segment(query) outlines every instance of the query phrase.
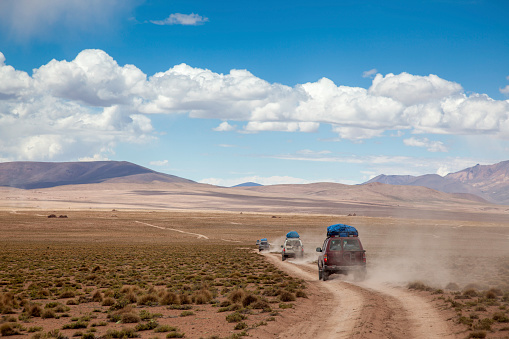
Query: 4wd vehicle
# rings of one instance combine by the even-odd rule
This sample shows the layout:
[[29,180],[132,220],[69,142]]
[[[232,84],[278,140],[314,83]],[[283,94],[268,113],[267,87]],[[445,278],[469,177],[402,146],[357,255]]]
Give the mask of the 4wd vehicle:
[[328,280],[330,274],[348,274],[353,273],[356,280],[361,280],[365,279],[366,273],[366,256],[360,240],[357,231],[354,227],[342,224],[331,225],[327,229],[327,236],[321,248],[316,248],[316,251],[320,253],[318,260],[319,279],[324,281]]
[[259,251],[265,250],[269,250],[270,249],[270,245],[267,238],[264,238],[260,240],[259,245]]
[[285,241],[284,245],[280,246],[282,247],[282,261],[286,261],[286,258],[293,257],[293,258],[297,257],[302,258],[304,255],[304,249],[301,241],[300,238],[287,238]]

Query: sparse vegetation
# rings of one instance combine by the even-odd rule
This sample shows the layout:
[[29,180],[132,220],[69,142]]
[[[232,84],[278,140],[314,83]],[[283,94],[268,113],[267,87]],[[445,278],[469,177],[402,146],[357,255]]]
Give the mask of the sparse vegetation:
[[[224,307],[224,322],[234,322],[237,330],[236,335],[245,336],[247,330],[267,321],[267,313],[272,311],[270,305],[287,298],[294,301],[296,293],[303,297],[305,286],[302,280],[293,278],[276,269],[248,246],[228,243],[204,243],[197,247],[193,238],[177,239],[169,237],[158,243],[139,241],[132,243],[133,236],[109,239],[104,237],[100,242],[90,241],[88,236],[47,240],[45,232],[16,241],[3,242],[0,247],[0,314],[12,315],[12,321],[0,323],[2,336],[29,334],[35,339],[61,338],[65,337],[98,338],[130,338],[139,337],[141,333],[164,333],[167,338],[180,338],[186,335],[171,322],[174,317],[197,316],[204,308],[214,313]],[[42,228],[56,221],[34,215],[4,215],[3,224],[36,223]],[[67,227],[66,232],[82,230],[83,225],[104,225],[108,219],[103,217],[88,219],[74,216],[65,220]],[[125,229],[132,228],[132,215],[121,219],[118,212],[114,222],[126,223]],[[51,326],[47,319],[60,319],[56,328]],[[102,239],[96,234],[103,234],[102,226],[98,227],[93,239]],[[153,306],[164,307],[161,313],[150,311]],[[132,325],[118,330],[115,324],[126,326]],[[269,289],[274,289],[276,293],[264,294]],[[89,313],[82,314],[84,304]],[[28,329],[22,325],[26,322],[31,324]],[[228,332],[223,332],[220,337],[227,336]]]

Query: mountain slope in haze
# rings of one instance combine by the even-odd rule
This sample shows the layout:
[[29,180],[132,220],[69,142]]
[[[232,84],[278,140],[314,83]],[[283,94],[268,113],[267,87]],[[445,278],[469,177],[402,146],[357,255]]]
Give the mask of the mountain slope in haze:
[[244,182],[246,183],[242,183],[231,187],[248,187],[259,186],[263,186],[263,185],[253,182]]
[[509,160],[492,165],[477,165],[454,173],[450,173],[443,177],[435,174],[431,174],[420,176],[396,175],[380,175],[368,181],[364,184],[376,182],[395,185],[423,186],[447,193],[463,193],[476,195],[488,201],[500,204],[509,204]]
[[0,163],[0,186],[12,187],[26,189],[45,188],[65,185],[99,183],[112,181],[119,182],[134,182],[144,183],[154,181],[185,183],[194,183],[193,181],[170,175],[157,172],[141,166],[125,161],[94,161],[92,162],[12,162]]
[[346,185],[337,183],[323,182],[322,183],[300,184],[289,184],[252,187],[244,187],[241,189],[263,193],[267,193],[290,197],[307,198],[330,199],[339,201],[366,202],[378,204],[391,204],[396,203],[413,205],[414,204],[445,204],[456,203],[460,204],[469,202],[484,203],[488,202],[475,195],[469,194],[465,194],[447,193],[421,186],[410,187],[403,185],[395,185],[379,183],[378,182],[360,185]]

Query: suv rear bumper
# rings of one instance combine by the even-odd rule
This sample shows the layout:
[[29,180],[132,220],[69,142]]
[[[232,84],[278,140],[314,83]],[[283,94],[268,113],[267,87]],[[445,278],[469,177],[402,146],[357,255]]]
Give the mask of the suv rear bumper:
[[323,266],[323,270],[329,272],[349,272],[360,271],[364,271],[366,270],[366,266],[367,265],[363,264],[361,265],[345,266],[325,265]]

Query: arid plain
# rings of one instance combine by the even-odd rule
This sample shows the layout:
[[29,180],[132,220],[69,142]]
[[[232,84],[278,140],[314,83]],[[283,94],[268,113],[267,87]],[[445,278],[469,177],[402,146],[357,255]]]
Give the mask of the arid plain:
[[[364,187],[337,186],[333,189],[326,184],[276,186],[256,189],[235,189],[193,184],[132,184],[111,182],[104,184],[67,186],[33,190],[0,188],[0,285],[3,335],[18,337],[143,337],[232,338],[246,335],[256,338],[290,337],[303,338],[461,338],[474,337],[503,338],[509,336],[509,208],[420,188],[406,188],[375,184]],[[315,248],[323,243],[326,227],[334,223],[345,223],[357,227],[367,253],[368,279],[362,283],[353,281],[348,277],[336,276],[328,282],[318,281]],[[278,252],[285,235],[290,229],[300,233],[306,248],[305,260],[281,262]],[[265,236],[272,244],[272,253],[258,254],[254,243]]]

